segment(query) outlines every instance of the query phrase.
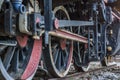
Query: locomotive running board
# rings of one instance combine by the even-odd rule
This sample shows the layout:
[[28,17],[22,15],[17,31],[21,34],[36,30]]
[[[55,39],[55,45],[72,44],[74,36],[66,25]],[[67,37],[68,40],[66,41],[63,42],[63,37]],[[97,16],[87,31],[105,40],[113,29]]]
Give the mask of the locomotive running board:
[[88,43],[88,39],[87,38],[73,33],[63,30],[57,29],[58,30],[50,31],[49,34],[50,35],[62,38],[75,41],[83,43]]

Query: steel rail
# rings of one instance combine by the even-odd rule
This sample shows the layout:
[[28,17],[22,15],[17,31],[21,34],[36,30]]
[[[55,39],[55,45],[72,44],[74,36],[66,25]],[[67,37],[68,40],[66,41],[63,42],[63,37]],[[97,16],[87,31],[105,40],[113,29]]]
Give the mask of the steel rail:
[[89,73],[89,74],[101,71],[107,70],[113,68],[114,68],[118,65],[115,64],[107,67],[100,68],[93,70],[92,70],[85,72],[80,72],[69,75],[66,77],[62,78],[58,78],[48,79],[49,80],[69,80],[71,78],[75,80],[76,79],[83,77],[87,74]]

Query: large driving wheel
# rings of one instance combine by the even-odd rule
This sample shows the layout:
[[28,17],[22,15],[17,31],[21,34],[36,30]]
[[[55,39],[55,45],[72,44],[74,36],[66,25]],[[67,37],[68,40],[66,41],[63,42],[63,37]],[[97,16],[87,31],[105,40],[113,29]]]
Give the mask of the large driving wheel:
[[[74,42],[74,52],[73,50],[74,54],[73,52],[74,64],[75,68],[77,71],[81,71],[84,72],[89,70],[90,65],[89,64],[88,53],[87,49],[88,51],[87,46],[87,44],[85,44],[78,42]],[[77,27],[79,28],[75,28],[73,29],[74,33],[79,34],[77,35],[81,35],[85,36],[86,35],[84,31],[85,31],[84,27]],[[83,34],[84,34],[85,35],[83,35]]]
[[0,66],[1,72],[5,79],[8,80],[14,80],[18,79],[23,80],[31,80],[33,77],[37,69],[39,62],[41,54],[42,46],[42,39],[38,40],[34,40],[26,36],[22,37],[20,36],[15,39],[13,40],[15,40],[19,43],[15,46],[5,46],[1,45],[1,47],[3,47],[1,51],[0,52],[1,56],[0,54]]
[[[45,47],[44,51],[43,55],[44,53],[44,55],[46,66],[51,75],[55,77],[65,77],[67,74],[69,70],[71,64],[73,52],[73,42],[70,40],[65,39],[56,37],[54,36],[49,36],[49,42],[48,46]],[[55,16],[59,19],[69,19],[69,16],[66,10],[63,6],[61,6],[54,9]],[[64,28],[64,30],[69,30],[70,32],[70,28]]]

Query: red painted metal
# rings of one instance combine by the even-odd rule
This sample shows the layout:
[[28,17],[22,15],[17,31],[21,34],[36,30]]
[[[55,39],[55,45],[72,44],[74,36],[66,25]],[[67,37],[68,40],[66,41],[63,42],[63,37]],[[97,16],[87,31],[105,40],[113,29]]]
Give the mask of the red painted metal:
[[71,43],[70,52],[68,60],[67,67],[68,68],[72,61],[72,59],[71,59],[73,56],[73,40]]
[[26,80],[28,78],[32,76],[32,73],[33,75],[36,70],[38,66],[41,55],[42,47],[42,38],[39,39],[41,40],[34,40],[33,50],[32,51],[29,62],[22,76],[21,77],[22,80]]
[[88,49],[88,44],[85,44],[84,48],[85,46],[85,50]]
[[39,23],[40,21],[40,20],[37,16],[36,23]]
[[104,0],[105,3],[109,2],[107,1],[109,0]]
[[85,37],[75,34],[74,34],[71,32],[69,32],[64,30],[56,29],[58,30],[50,31],[49,33],[50,35],[62,38],[71,40],[76,41],[83,43],[88,43],[88,39]]
[[59,27],[59,20],[56,18],[54,21],[54,25],[57,30]]
[[18,42],[18,43],[20,46],[21,47],[25,47],[27,43],[28,39],[28,36],[17,36],[16,38]]
[[120,20],[120,17],[113,12],[112,11],[112,15],[115,17]]
[[60,45],[63,51],[64,49],[65,51],[66,45],[66,39],[61,39],[60,41]]

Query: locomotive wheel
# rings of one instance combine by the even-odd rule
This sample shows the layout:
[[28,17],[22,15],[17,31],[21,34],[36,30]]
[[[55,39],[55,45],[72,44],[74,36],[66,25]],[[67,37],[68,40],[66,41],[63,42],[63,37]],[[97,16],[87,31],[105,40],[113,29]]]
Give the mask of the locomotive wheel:
[[7,46],[1,51],[2,55],[0,57],[0,66],[1,72],[5,79],[8,80],[14,80],[18,79],[23,80],[29,80],[27,79],[31,80],[33,77],[37,69],[39,62],[41,54],[42,46],[42,39],[38,40],[34,40],[30,38],[29,38],[26,36],[24,36],[24,38],[20,36],[16,38],[16,39],[18,43],[15,47]]
[[[49,36],[49,43],[47,47],[45,47],[44,51],[43,55],[44,53],[45,63],[46,61],[46,66],[51,75],[55,77],[65,77],[67,74],[70,68],[71,63],[72,59],[73,51],[73,42],[71,40],[67,40],[65,39],[52,36]],[[54,9],[55,16],[59,19],[69,19],[69,16],[66,10],[63,6],[61,6]],[[70,29],[68,28],[63,28],[65,29],[70,31]]]
[[[76,70],[82,72],[88,71],[90,66],[89,63],[87,50],[86,46],[88,45],[82,43],[76,42],[74,42],[74,51],[73,51],[74,65]],[[81,35],[86,33],[84,31],[83,28],[79,27],[77,28],[75,28],[74,31],[75,33]]]

